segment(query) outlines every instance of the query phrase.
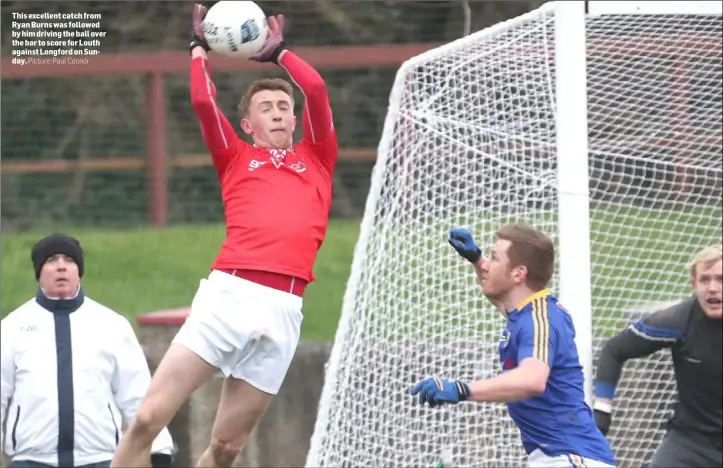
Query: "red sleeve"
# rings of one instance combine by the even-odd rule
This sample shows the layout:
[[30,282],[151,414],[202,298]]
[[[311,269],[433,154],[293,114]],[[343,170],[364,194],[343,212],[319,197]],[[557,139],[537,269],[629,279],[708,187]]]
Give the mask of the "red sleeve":
[[279,63],[287,72],[292,80],[301,91],[304,96],[304,103],[302,113],[302,127],[304,138],[310,142],[315,153],[330,170],[334,167],[337,156],[336,136],[334,131],[330,106],[325,82],[316,70],[288,49],[281,56]]
[[191,60],[190,73],[190,83],[191,103],[199,121],[204,142],[212,157],[217,172],[220,177],[228,167],[236,151],[238,143],[238,138],[233,128],[219,109],[216,103],[216,90],[209,73],[207,60],[201,57],[197,57]]

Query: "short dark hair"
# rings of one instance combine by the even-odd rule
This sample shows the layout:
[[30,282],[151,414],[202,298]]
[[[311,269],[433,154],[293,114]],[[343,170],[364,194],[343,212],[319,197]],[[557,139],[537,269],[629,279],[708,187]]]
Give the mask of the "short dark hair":
[[293,104],[293,88],[291,84],[285,80],[278,78],[266,78],[253,81],[244,94],[238,106],[238,111],[241,117],[243,118],[247,115],[251,102],[252,97],[259,92],[267,90],[274,91],[283,91],[290,97]]
[[555,255],[554,243],[546,234],[524,223],[512,223],[501,227],[496,233],[497,239],[506,240],[510,242],[507,254],[511,267],[525,266],[527,270],[526,285],[535,290],[541,290],[547,287],[554,273]]

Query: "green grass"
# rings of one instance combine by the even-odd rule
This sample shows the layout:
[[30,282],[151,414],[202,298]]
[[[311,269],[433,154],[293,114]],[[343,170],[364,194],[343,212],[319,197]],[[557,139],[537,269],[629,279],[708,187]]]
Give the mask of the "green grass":
[[[111,231],[70,229],[62,231],[79,238],[85,252],[85,271],[83,286],[87,295],[131,319],[139,315],[161,309],[189,306],[200,279],[208,274],[208,269],[223,239],[223,226],[186,226],[161,229],[116,230]],[[305,295],[304,311],[305,317],[302,329],[302,340],[328,340],[334,336],[358,231],[359,220],[342,221],[334,220],[329,225],[327,237],[321,249],[314,270],[317,280],[309,286]],[[0,307],[3,316],[34,296],[36,284],[29,254],[33,244],[47,232],[2,235],[2,295]]]
[[[489,319],[481,320],[472,312],[490,309],[478,290],[468,265],[453,253],[445,241],[449,221],[435,218],[407,222],[395,219],[379,220],[374,227],[367,250],[368,261],[361,279],[364,300],[358,300],[351,328],[356,335],[392,340],[427,337],[450,333],[460,336],[482,330],[496,337],[498,322]],[[592,310],[596,336],[609,335],[623,326],[631,307],[642,302],[679,299],[690,292],[685,264],[697,250],[720,239],[721,207],[680,210],[635,208],[628,206],[600,204],[591,210]],[[83,284],[88,295],[132,319],[138,315],[161,309],[189,306],[200,279],[205,276],[223,238],[223,226],[191,226],[127,231],[73,230],[66,231],[80,239],[86,253],[86,274]],[[331,340],[335,335],[359,227],[359,220],[332,220],[314,269],[317,280],[306,290],[302,340]],[[35,284],[29,253],[34,242],[45,233],[3,235],[2,292],[1,310],[4,315],[33,296]],[[455,219],[455,224],[465,225],[477,234],[480,244],[488,242],[497,225],[510,219],[505,213],[485,212],[467,220]],[[556,217],[548,213],[528,213],[531,222],[545,230],[555,230]]]

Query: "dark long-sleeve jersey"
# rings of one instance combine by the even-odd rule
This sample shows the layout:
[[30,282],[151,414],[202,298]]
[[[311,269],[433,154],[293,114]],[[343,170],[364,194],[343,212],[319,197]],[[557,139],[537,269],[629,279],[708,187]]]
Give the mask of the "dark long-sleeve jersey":
[[613,399],[624,363],[629,359],[646,356],[664,348],[671,350],[678,392],[678,397],[673,416],[669,422],[669,427],[709,440],[714,444],[721,445],[723,418],[723,405],[722,320],[709,318],[705,315],[696,297],[691,297],[667,309],[656,312],[638,321],[608,341],[600,352],[595,387],[595,398]]

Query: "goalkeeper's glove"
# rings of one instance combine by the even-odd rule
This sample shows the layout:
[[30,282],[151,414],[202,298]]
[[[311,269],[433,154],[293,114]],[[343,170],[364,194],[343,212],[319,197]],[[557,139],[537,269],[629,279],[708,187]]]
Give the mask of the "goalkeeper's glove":
[[476,244],[469,230],[460,227],[450,229],[448,242],[461,256],[472,263],[476,263],[481,257],[481,250]]
[[605,436],[608,434],[612,421],[611,412],[612,409],[610,404],[607,403],[595,402],[594,407],[594,417],[596,425],[602,434]]
[[190,44],[189,52],[192,52],[195,47],[202,47],[207,52],[211,50],[205,39],[201,24],[207,13],[207,8],[199,4],[194,4],[193,8],[192,27],[192,38]]
[[268,30],[268,35],[261,50],[256,54],[248,58],[258,62],[270,62],[278,65],[278,60],[281,53],[289,48],[285,44],[283,36],[284,18],[282,14],[275,17],[270,15],[267,22]]
[[410,394],[414,396],[418,394],[418,401],[421,406],[426,402],[431,407],[440,406],[444,404],[455,404],[468,399],[471,393],[469,387],[466,383],[459,381],[451,381],[434,377],[430,377],[419,382],[410,389]]

